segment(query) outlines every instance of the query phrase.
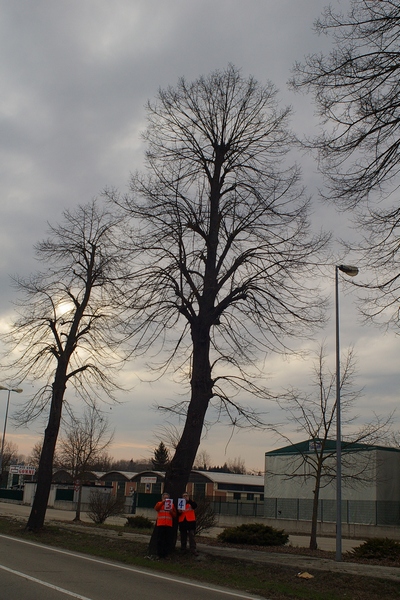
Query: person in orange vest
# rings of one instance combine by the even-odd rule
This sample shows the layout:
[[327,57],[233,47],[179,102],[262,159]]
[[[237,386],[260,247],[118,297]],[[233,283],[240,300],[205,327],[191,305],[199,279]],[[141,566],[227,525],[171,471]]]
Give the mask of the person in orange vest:
[[187,540],[189,537],[189,543],[190,551],[196,556],[198,555],[197,550],[195,537],[196,529],[196,519],[195,510],[197,507],[197,503],[190,499],[189,495],[186,491],[182,496],[185,501],[185,507],[183,510],[179,510],[178,522],[180,534],[182,552],[185,552],[187,548]]
[[168,493],[163,493],[162,498],[154,507],[157,512],[156,528],[157,532],[157,554],[159,558],[166,558],[172,546],[173,532],[173,519],[178,515],[172,501]]

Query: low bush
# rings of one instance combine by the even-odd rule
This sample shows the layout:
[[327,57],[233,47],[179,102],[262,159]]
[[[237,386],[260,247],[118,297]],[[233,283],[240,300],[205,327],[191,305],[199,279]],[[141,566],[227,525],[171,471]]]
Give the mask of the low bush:
[[107,490],[98,490],[90,493],[89,502],[89,509],[86,513],[95,524],[102,524],[111,516],[119,515],[124,512],[125,498],[112,496]]
[[196,533],[199,534],[206,532],[217,525],[217,517],[212,507],[210,502],[204,499],[199,501],[195,512],[196,514]]
[[282,530],[278,530],[260,523],[254,523],[250,524],[243,524],[239,526],[226,529],[218,535],[218,539],[223,542],[242,544],[265,546],[279,546],[284,545],[288,542],[289,536]]
[[369,539],[359,546],[353,549],[351,553],[352,554],[359,558],[374,559],[396,559],[400,557],[400,543],[388,538],[372,538]]
[[153,528],[154,524],[151,520],[146,517],[139,515],[135,515],[137,516],[131,516],[127,517],[127,522],[124,527],[129,527],[139,529],[149,529]]

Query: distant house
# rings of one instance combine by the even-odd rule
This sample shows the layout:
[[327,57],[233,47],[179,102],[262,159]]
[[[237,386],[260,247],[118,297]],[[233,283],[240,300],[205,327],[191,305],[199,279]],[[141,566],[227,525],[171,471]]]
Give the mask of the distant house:
[[[345,518],[350,522],[363,523],[397,524],[399,520],[400,502],[400,450],[395,448],[363,444],[346,444],[342,441],[342,499],[346,504]],[[313,458],[318,440],[307,440],[296,444],[287,446],[265,453],[265,480],[264,484],[265,516],[270,518],[309,519],[315,485],[313,470],[304,458]],[[335,440],[328,440],[324,453],[332,455],[326,460],[327,473],[323,479],[319,494],[321,519],[328,521],[335,521],[336,501],[336,444]]]
[[[206,497],[210,500],[227,501],[236,501],[263,502],[264,480],[262,476],[249,475],[202,471],[195,470],[191,472],[187,488],[191,495],[199,499]],[[92,472],[85,474],[85,482],[96,484],[103,484],[112,485],[116,494],[129,496],[134,492],[141,495],[161,495],[164,485],[165,473],[158,471],[145,471],[138,473],[114,471],[103,473]],[[73,484],[71,475],[65,469],[54,472],[53,483]],[[153,502],[153,498],[149,499],[149,503]]]

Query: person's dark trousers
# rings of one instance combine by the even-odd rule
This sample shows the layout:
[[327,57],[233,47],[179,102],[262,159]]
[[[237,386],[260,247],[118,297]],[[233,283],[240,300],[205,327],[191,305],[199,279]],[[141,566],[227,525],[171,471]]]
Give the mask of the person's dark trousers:
[[173,528],[169,526],[157,526],[157,553],[159,558],[165,558],[168,554],[171,548]]
[[191,552],[196,552],[196,543],[195,536],[196,522],[189,522],[185,521],[179,525],[180,534],[181,540],[181,548],[183,551],[187,549],[187,540],[189,537],[189,545]]

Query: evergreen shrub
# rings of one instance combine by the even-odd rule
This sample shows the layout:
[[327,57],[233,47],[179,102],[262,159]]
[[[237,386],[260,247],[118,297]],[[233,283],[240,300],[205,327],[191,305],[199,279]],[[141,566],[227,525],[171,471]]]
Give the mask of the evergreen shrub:
[[374,559],[396,559],[400,557],[400,543],[388,538],[372,538],[367,540],[362,544],[352,550],[351,554],[359,558]]
[[289,536],[282,530],[278,530],[272,527],[258,523],[253,523],[251,524],[245,524],[235,527],[227,528],[218,535],[218,539],[223,542],[242,544],[265,546],[279,546],[284,545],[288,542]]
[[131,516],[127,517],[127,522],[124,527],[127,527],[139,529],[149,529],[153,528],[154,523],[148,518],[140,515],[135,515],[137,516]]

